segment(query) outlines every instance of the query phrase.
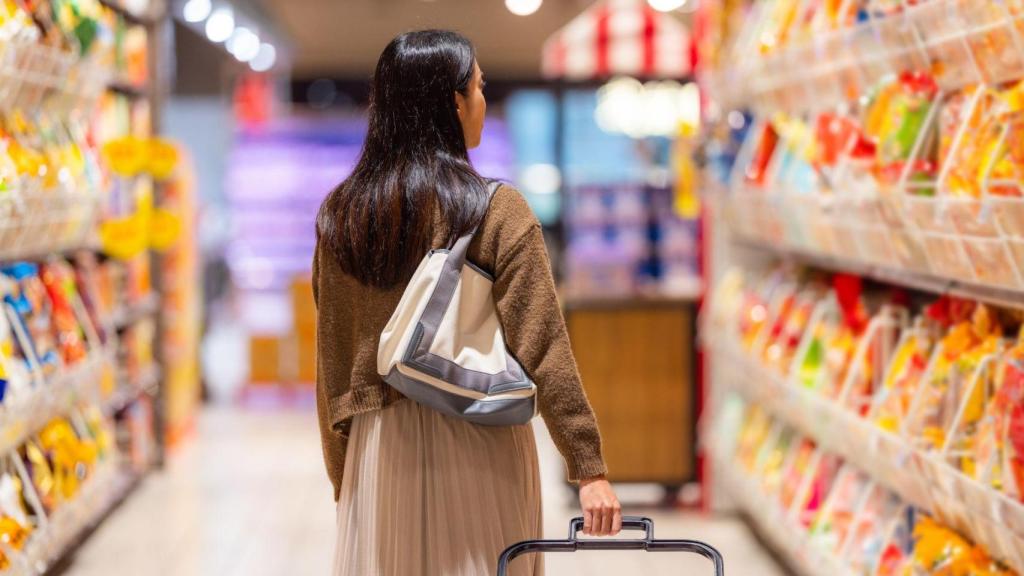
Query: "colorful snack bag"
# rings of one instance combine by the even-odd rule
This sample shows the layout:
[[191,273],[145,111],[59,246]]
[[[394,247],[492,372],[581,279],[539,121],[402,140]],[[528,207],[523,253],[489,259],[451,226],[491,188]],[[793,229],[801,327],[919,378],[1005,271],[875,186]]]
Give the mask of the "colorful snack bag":
[[50,300],[53,316],[53,332],[56,339],[59,351],[65,364],[73,364],[83,359],[87,352],[84,332],[74,308],[74,304],[79,298],[72,271],[67,263],[62,261],[53,261],[42,267],[41,278]]
[[797,445],[793,449],[793,453],[789,464],[784,473],[779,494],[783,509],[789,509],[797,498],[799,490],[806,476],[812,472],[816,461],[817,449],[811,440],[805,438],[798,441]]
[[947,432],[955,432],[951,428],[960,405],[964,402],[968,403],[961,423],[965,437],[970,437],[984,407],[985,391],[983,386],[976,386],[968,398],[967,393],[977,368],[985,358],[998,352],[1001,347],[1002,332],[991,311],[986,305],[980,304],[974,308],[970,321],[961,321],[952,328],[942,340],[941,354],[936,360],[931,376],[924,391],[924,404],[912,431],[927,449],[940,449],[945,445]]
[[766,364],[780,373],[788,374],[795,355],[806,330],[815,306],[821,294],[817,289],[810,289],[802,292],[797,296],[789,312],[781,325],[778,333],[771,341],[765,350],[764,357]]
[[879,427],[892,432],[898,432],[909,413],[912,401],[924,375],[936,341],[934,329],[928,326],[929,322],[923,317],[919,317],[898,348],[890,362],[889,370],[882,387],[876,396],[875,422]]
[[760,134],[754,134],[750,136],[758,138],[756,149],[745,172],[745,179],[747,183],[758,187],[763,187],[767,181],[768,168],[775,153],[779,138],[771,123],[765,121]]
[[978,425],[977,439],[974,446],[976,464],[975,477],[1019,500],[1024,500],[1024,328],[1022,328],[1016,343],[1004,355],[997,369],[993,382],[995,389],[985,409],[985,415]]
[[809,528],[819,513],[828,495],[831,491],[834,483],[841,468],[842,463],[838,456],[828,453],[819,453],[812,471],[813,476],[808,491],[802,495],[795,495],[802,500],[795,501],[795,506],[799,513],[798,519],[805,528]]

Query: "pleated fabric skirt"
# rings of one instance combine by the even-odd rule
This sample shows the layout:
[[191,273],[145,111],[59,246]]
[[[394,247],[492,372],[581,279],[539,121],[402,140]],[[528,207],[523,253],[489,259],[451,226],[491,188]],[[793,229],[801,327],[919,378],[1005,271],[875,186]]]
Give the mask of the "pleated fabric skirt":
[[[410,400],[402,400],[382,410],[355,416],[351,430],[337,511],[338,535],[333,576],[494,576],[499,555],[510,543],[542,537],[541,495],[536,446],[532,426],[485,427],[449,417]],[[543,558],[533,553],[511,562],[510,576],[543,576]]]

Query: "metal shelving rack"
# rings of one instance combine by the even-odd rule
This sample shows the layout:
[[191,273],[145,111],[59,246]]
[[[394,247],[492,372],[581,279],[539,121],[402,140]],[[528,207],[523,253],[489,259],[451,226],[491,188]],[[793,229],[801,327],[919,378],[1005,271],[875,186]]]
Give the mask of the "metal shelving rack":
[[[913,179],[912,164],[923,157],[927,128],[937,121],[935,111],[950,95],[969,86],[995,86],[1024,78],[1024,14],[1013,14],[1006,3],[981,0],[928,0],[904,4],[897,12],[880,18],[872,9],[867,21],[819,33],[762,57],[754,56],[759,26],[750,26],[735,45],[734,67],[704,74],[701,82],[721,110],[749,109],[753,114],[752,134],[777,111],[808,119],[826,111],[852,108],[851,98],[890,75],[907,70],[932,70],[939,86],[930,115],[914,144],[912,154],[893,187],[869,189],[846,178],[848,166],[838,165],[830,193],[808,193],[787,182],[784,167],[770,163],[768,183],[758,188],[746,184],[743,172],[756,150],[756,137],[747,137],[725,190],[709,182],[707,206],[722,224],[711,238],[712,267],[718,271],[733,266],[756,269],[781,261],[833,272],[844,272],[936,295],[946,294],[1024,311],[1024,198],[992,195],[992,188],[1013,186],[1024,192],[1024,173],[1009,183],[984,175],[981,197],[966,198],[950,194],[951,165],[971,137],[966,119],[956,130],[951,149],[931,182]],[[1024,573],[1024,504],[967,475],[953,465],[948,446],[933,451],[919,445],[904,430],[891,434],[842,402],[800,385],[794,373],[773,370],[739,344],[737,335],[705,318],[704,338],[709,349],[713,389],[712,411],[716,416],[730,392],[768,411],[777,421],[836,455],[909,504],[938,516],[1012,568]],[[848,574],[841,560],[815,551],[802,530],[762,498],[758,486],[733,460],[729,450],[712,440],[707,443],[716,478],[771,542],[801,574]],[[991,62],[978,58],[993,37],[1011,48],[1005,57]],[[965,120],[979,103],[977,97],[968,100]],[[935,191],[930,197],[918,194],[924,187]],[[749,19],[761,17],[756,6]]]
[[[119,382],[116,392],[105,397],[99,389],[103,364],[114,365],[117,333],[142,319],[156,318],[159,335],[160,292],[158,279],[154,280],[154,292],[137,303],[116,309],[110,318],[103,319],[105,331],[115,335],[106,345],[100,344],[91,329],[90,356],[76,365],[63,369],[28,395],[0,408],[0,460],[11,458],[13,467],[18,468],[21,460],[11,453],[52,419],[70,413],[84,401],[99,407],[108,417],[120,412],[145,395],[156,399],[154,437],[158,443],[154,466],[163,463],[160,409],[161,373],[158,342],[154,345],[157,361],[139,377],[138,382]],[[30,56],[16,61],[39,68],[28,72],[18,69],[0,70],[5,86],[0,92],[0,106],[31,107],[38,104],[43,92],[57,88],[62,95],[50,101],[53,106],[91,106],[105,89],[135,100],[149,100],[154,133],[159,129],[160,71],[156,65],[158,51],[162,50],[158,32],[166,20],[164,2],[153,0],[146,15],[132,12],[117,0],[100,0],[102,4],[118,13],[129,25],[145,27],[148,36],[149,82],[145,87],[132,86],[119,81],[90,62],[76,62],[76,57],[45,46],[30,43],[6,48]],[[4,194],[0,211],[6,216],[0,224],[0,262],[5,263],[74,254],[83,251],[102,252],[94,240],[101,195],[96,191],[69,191],[54,196],[51,191],[13,189]],[[84,483],[78,495],[50,513],[43,513],[22,465],[19,470],[30,494],[28,499],[42,519],[21,551],[0,545],[11,566],[3,574],[43,574],[58,566],[138,484],[145,473],[124,468],[116,455],[98,466]]]

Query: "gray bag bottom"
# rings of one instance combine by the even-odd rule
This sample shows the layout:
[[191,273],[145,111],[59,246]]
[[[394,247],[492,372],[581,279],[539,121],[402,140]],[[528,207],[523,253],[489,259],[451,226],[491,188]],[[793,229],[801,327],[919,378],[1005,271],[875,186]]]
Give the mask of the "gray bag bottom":
[[448,415],[482,425],[499,426],[521,425],[530,421],[535,413],[536,396],[503,400],[480,401],[448,393],[409,377],[398,371],[397,367],[393,367],[384,381],[410,399]]

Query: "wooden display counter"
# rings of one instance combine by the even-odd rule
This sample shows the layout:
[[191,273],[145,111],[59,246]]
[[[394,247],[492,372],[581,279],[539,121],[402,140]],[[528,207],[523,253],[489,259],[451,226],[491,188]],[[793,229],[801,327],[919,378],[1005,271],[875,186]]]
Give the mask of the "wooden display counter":
[[566,317],[573,348],[587,394],[595,411],[602,431],[604,452],[610,470],[608,479],[614,482],[650,482],[676,488],[696,478],[695,353],[696,299],[651,297],[613,300],[593,299],[571,299],[566,302]]

